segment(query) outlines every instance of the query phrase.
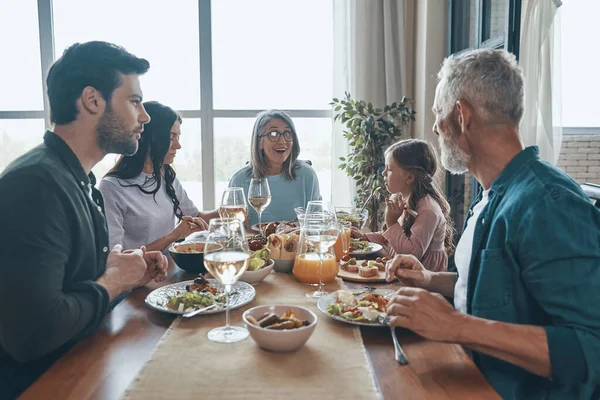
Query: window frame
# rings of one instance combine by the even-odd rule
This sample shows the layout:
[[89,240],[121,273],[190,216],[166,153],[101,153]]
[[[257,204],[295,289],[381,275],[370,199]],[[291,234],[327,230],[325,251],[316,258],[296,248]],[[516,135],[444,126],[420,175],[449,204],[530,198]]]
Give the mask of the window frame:
[[[457,54],[471,49],[488,48],[498,49],[503,48],[519,57],[521,18],[521,8],[522,0],[508,0],[506,6],[506,19],[504,34],[482,41],[484,25],[483,14],[483,5],[485,0],[476,0],[475,9],[475,40],[474,47],[470,47],[470,0],[448,0],[448,55]],[[464,213],[465,193],[465,180],[463,175],[456,175],[446,172],[446,195],[451,206],[451,215],[457,231],[461,232],[465,218]],[[471,199],[475,199],[480,185],[473,176],[471,182]]]
[[[250,109],[215,109],[213,104],[212,33],[212,23],[211,0],[198,0],[199,24],[200,90],[200,109],[179,110],[184,118],[200,118],[201,126],[201,135],[202,199],[203,203],[202,208],[207,210],[215,208],[215,192],[214,123],[215,118],[253,118],[262,110]],[[45,78],[54,61],[54,33],[53,0],[37,0],[38,6],[38,17],[40,44],[41,65],[43,100],[44,110],[0,111],[0,119],[44,119],[46,129],[51,129],[49,105]],[[292,118],[332,118],[331,109],[286,109]]]

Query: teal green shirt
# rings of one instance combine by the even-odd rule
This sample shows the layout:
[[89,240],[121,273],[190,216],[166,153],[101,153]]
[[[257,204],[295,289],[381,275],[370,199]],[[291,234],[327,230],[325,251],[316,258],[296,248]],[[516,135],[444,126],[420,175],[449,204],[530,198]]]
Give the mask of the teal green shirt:
[[[314,200],[321,200],[318,178],[315,172],[309,164],[303,161],[296,161],[296,180],[288,180],[281,174],[267,177],[272,197],[270,205],[263,211],[262,218],[262,222],[281,221],[290,221],[296,218],[294,207],[305,207],[308,202]],[[249,164],[234,174],[229,183],[229,187],[242,187],[247,200],[250,181],[251,179],[252,169]],[[255,210],[248,204],[250,220],[250,225],[258,223],[258,216]]]
[[515,157],[491,186],[488,205],[479,217],[475,229],[467,292],[467,312],[478,317],[505,322],[541,326],[545,328],[549,349],[552,373],[551,379],[535,375],[507,362],[474,351],[474,361],[490,383],[504,399],[590,399],[600,388],[600,211],[593,206],[578,184],[557,168],[539,159],[537,147],[528,147]]

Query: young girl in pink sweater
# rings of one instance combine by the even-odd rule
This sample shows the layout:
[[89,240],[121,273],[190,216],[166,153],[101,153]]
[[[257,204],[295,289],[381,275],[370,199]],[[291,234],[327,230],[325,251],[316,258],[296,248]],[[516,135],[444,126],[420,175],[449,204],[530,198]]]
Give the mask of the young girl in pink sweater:
[[[352,236],[383,245],[392,257],[396,254],[411,254],[417,257],[426,268],[433,271],[446,271],[448,257],[453,251],[453,230],[450,215],[450,207],[441,191],[433,179],[438,167],[436,152],[426,141],[413,139],[398,141],[385,151],[385,168],[383,172],[386,188],[392,195],[386,202],[385,218],[387,229],[381,232],[363,233],[353,227]],[[406,210],[416,210],[416,217]]]

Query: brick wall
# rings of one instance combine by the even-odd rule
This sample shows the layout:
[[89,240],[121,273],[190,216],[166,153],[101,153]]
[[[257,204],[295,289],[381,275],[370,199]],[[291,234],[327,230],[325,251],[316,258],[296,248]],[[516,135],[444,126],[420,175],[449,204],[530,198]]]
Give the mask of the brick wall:
[[600,135],[564,135],[559,159],[558,163],[558,167],[562,169],[580,184],[586,182],[600,184]]

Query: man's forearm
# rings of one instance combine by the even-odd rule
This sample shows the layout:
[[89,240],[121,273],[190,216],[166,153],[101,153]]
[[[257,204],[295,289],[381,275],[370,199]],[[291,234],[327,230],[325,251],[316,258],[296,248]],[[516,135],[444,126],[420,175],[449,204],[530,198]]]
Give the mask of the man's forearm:
[[514,324],[488,320],[461,313],[457,323],[456,340],[452,341],[474,350],[511,363],[535,374],[545,377],[551,377],[551,365],[548,344],[545,328],[538,326]]
[[454,289],[456,284],[457,278],[457,274],[452,272],[437,272],[433,273],[432,272],[431,281],[423,288],[431,292],[439,293],[446,297],[453,298],[454,296]]

